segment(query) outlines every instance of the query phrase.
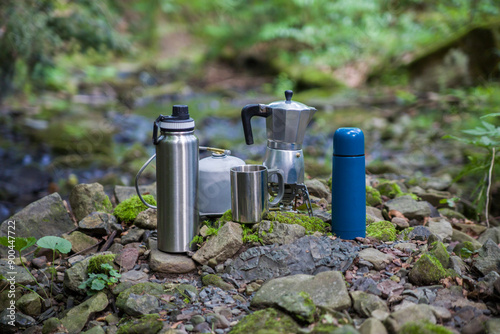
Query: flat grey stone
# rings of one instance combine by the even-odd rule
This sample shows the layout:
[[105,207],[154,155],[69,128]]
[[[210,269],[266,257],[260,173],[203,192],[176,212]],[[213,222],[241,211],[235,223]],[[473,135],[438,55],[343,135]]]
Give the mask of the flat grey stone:
[[150,269],[156,272],[177,274],[186,273],[190,272],[196,269],[196,265],[191,258],[184,254],[176,254],[166,253],[161,251],[157,249],[157,245],[156,241],[152,241],[150,245],[151,245],[151,251],[149,261]]
[[384,253],[376,249],[372,248],[366,248],[359,252],[358,256],[359,256],[360,260],[364,260],[369,262],[373,264],[376,270],[381,270],[385,268],[394,258],[394,256],[387,254]]
[[209,239],[193,256],[193,260],[201,264],[207,264],[209,260],[213,259],[218,263],[222,263],[236,254],[243,244],[242,237],[243,231],[239,223],[228,222],[219,229],[218,234]]
[[410,219],[414,219],[421,220],[427,217],[431,216],[431,210],[428,203],[424,201],[418,201],[414,200],[410,195],[395,198],[385,203],[385,206],[389,211],[394,210],[401,212],[406,218]]
[[370,317],[373,311],[377,310],[381,310],[389,313],[389,309],[386,303],[378,296],[361,291],[352,291],[350,294],[353,301],[353,307],[356,312],[363,317]]
[[271,307],[276,306],[278,300],[284,295],[288,293],[299,293],[302,291],[308,293],[316,306],[330,310],[338,311],[346,309],[351,306],[351,300],[344,281],[342,273],[337,271],[327,271],[319,273],[315,276],[302,274],[277,278],[265,283],[256,293],[250,305],[257,307]]
[[381,321],[375,318],[370,318],[366,320],[365,320],[361,326],[360,325],[359,332],[361,334],[387,334],[387,331],[385,327]]
[[433,218],[429,219],[427,226],[431,233],[432,233],[437,236],[443,241],[445,241],[450,240],[453,234],[453,229],[451,224],[446,218],[438,217],[437,218]]
[[123,229],[121,225],[117,223],[117,220],[115,216],[109,213],[103,212],[94,212],[82,219],[78,224],[80,230],[88,234],[99,236],[104,236],[110,234],[114,230],[118,231],[122,231]]
[[473,268],[482,273],[482,275],[486,275],[492,271],[500,273],[500,249],[496,243],[489,238],[484,244],[478,251],[478,256],[474,260]]
[[296,224],[284,224],[277,222],[266,221],[262,221],[259,225],[258,230],[259,236],[262,240],[265,245],[274,244],[287,244],[291,243],[304,236],[306,231],[304,227],[300,225]]
[[418,305],[413,305],[399,311],[393,313],[386,319],[384,323],[386,327],[390,333],[397,333],[401,328],[405,324],[409,322],[425,321],[426,320],[436,325],[436,318],[433,311],[432,307],[428,305],[422,304],[416,304]]

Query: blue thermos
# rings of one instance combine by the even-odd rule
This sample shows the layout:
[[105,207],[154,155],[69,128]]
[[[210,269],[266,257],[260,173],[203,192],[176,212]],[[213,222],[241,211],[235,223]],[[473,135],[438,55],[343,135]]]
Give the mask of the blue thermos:
[[364,133],[358,128],[339,128],[335,133],[333,139],[333,144],[332,193],[332,233],[337,236],[343,239],[353,239],[357,237],[365,237],[366,233],[366,195],[365,170]]

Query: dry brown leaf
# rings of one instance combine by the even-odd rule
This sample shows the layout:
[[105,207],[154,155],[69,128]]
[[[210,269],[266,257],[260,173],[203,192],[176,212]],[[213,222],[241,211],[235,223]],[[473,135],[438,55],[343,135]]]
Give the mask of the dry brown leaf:
[[396,210],[390,210],[388,213],[388,214],[391,219],[395,217],[402,218],[408,221],[408,218],[407,218],[400,212]]

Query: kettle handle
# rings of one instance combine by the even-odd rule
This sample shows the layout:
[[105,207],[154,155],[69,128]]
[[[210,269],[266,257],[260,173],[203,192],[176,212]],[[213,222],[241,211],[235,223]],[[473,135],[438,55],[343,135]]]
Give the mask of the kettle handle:
[[253,116],[258,116],[266,118],[271,115],[271,111],[268,111],[265,105],[257,104],[249,104],[244,107],[241,112],[241,116],[242,122],[246,143],[247,145],[251,145],[254,143],[252,129],[251,125],[251,121],[250,121]]
[[156,154],[155,154],[149,158],[147,162],[143,165],[137,174],[135,178],[135,186],[138,196],[142,202],[142,203],[148,207],[153,209],[157,209],[157,207],[150,204],[145,201],[142,196],[139,189],[138,182],[139,178],[143,171],[149,164],[152,160],[156,158]]

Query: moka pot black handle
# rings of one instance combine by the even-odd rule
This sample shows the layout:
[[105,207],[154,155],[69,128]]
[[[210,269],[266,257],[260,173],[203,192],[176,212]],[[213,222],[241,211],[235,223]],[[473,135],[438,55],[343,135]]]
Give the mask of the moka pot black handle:
[[254,143],[252,130],[251,123],[251,119],[253,116],[257,116],[266,118],[271,115],[271,111],[264,105],[260,104],[249,104],[244,107],[241,112],[241,116],[242,122],[246,143],[247,145],[251,145]]

